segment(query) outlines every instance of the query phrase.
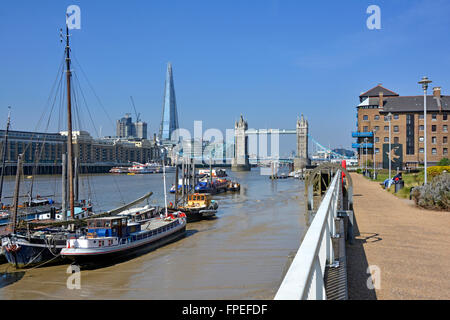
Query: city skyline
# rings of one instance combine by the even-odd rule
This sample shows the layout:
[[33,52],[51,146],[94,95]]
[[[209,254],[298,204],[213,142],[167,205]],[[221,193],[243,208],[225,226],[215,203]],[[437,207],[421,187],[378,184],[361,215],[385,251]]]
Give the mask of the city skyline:
[[[442,95],[450,91],[450,81],[445,78],[450,64],[445,54],[449,44],[440,41],[450,25],[445,15],[450,5],[444,1],[418,1],[378,2],[382,15],[381,30],[369,30],[366,26],[368,2],[302,4],[291,1],[266,1],[253,5],[235,2],[231,4],[212,4],[205,2],[186,4],[181,2],[142,4],[131,3],[126,5],[104,2],[75,1],[81,8],[81,30],[71,30],[74,57],[83,67],[109,115],[105,115],[92,94],[93,112],[99,127],[86,129],[94,135],[101,126],[102,135],[114,135],[116,119],[129,109],[128,97],[133,94],[142,119],[148,123],[149,136],[158,133],[164,92],[163,78],[167,61],[173,62],[177,69],[177,95],[180,126],[192,131],[194,120],[202,120],[205,128],[217,128],[223,131],[231,127],[242,112],[252,128],[294,128],[295,121],[287,123],[285,119],[294,118],[303,113],[309,118],[311,135],[323,144],[350,149],[353,141],[349,133],[355,129],[355,96],[380,83],[403,95],[418,95],[422,92],[416,82],[424,75],[428,75],[436,86],[442,86]],[[31,2],[23,9],[6,3],[0,31],[5,48],[0,54],[1,61],[9,61],[2,67],[0,110],[6,119],[8,105],[12,106],[12,129],[21,130],[34,126],[30,119],[39,118],[48,97],[63,47],[59,42],[57,30],[64,24],[63,14],[70,2],[62,1],[46,7]],[[281,149],[292,150],[296,144],[288,138],[282,138]],[[103,11],[106,5],[110,9],[107,16]],[[328,10],[318,10],[325,4]],[[437,42],[439,50],[432,49]],[[28,94],[22,95],[24,87]],[[171,24],[164,24],[170,18]],[[418,45],[424,39],[424,46]]]

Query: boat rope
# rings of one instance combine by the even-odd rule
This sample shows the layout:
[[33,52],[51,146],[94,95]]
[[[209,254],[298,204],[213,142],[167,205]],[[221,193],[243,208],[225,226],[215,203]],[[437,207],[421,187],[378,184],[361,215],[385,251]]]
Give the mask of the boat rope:
[[[81,86],[81,83],[76,72],[73,73],[74,77],[74,98],[75,96],[75,92],[79,91],[86,110],[90,119],[92,126],[98,138],[101,138],[94,121],[84,93]],[[121,200],[123,204],[126,204],[126,202],[121,191],[114,175],[113,174],[112,178],[114,185],[116,188]],[[77,109],[78,115],[80,114],[80,111],[77,107],[78,105],[75,98],[75,105]],[[80,125],[80,131],[81,129],[81,122],[78,116],[79,127]],[[81,66],[79,66],[80,68],[81,70]],[[80,101],[80,105],[82,105],[81,103]],[[77,65],[79,65],[78,62]]]
[[27,270],[29,271],[33,270],[33,269],[41,267],[46,264],[51,262],[57,258],[61,256],[61,254],[58,254],[58,255],[49,260],[46,261],[41,264],[40,264],[29,269]]
[[46,248],[44,247],[36,256],[31,259],[31,261],[30,261],[26,264],[24,265],[25,267],[29,265],[35,261],[43,252]]
[[54,253],[52,249],[52,245],[54,250],[55,248],[56,250],[56,243],[53,237],[49,237],[51,238],[45,238],[44,240],[47,247],[47,248],[53,256],[59,255],[57,254],[59,253]]

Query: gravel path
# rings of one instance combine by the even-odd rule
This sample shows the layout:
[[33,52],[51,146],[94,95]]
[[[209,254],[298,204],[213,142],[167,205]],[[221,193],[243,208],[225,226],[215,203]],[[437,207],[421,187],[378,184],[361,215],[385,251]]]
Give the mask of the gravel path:
[[[370,181],[359,174],[352,173],[354,188],[354,211],[356,220],[355,241],[354,245],[347,245],[348,265],[349,299],[450,299],[450,212],[443,212],[431,211],[417,208],[411,201],[406,201],[384,191],[377,182]],[[368,288],[367,283],[369,276],[367,272],[368,265],[378,271],[380,281],[375,283],[375,290]]]

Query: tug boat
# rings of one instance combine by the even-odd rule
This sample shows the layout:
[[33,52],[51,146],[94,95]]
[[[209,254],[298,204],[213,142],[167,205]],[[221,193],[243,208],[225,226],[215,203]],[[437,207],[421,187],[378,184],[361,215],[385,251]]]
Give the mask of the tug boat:
[[214,217],[217,212],[218,207],[218,203],[213,200],[210,194],[201,193],[195,193],[188,196],[186,205],[175,208],[171,205],[169,205],[168,210],[171,212],[177,211],[179,210],[185,213],[187,218],[187,222],[192,222],[201,220],[206,219],[210,219]]
[[125,215],[92,219],[88,220],[87,234],[82,236],[72,238],[67,240],[66,247],[61,250],[61,255],[70,259],[83,266],[90,265],[95,265],[136,255],[147,252],[155,248],[176,240],[184,236],[186,227],[186,215],[180,211],[169,214],[163,218],[158,218],[131,220]]

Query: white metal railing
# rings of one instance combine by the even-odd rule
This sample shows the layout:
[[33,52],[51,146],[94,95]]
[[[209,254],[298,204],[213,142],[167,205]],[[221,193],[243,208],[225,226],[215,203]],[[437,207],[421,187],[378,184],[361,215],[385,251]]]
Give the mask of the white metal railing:
[[334,255],[332,243],[332,238],[336,233],[334,220],[337,216],[338,205],[341,183],[341,170],[338,170],[335,175],[302,242],[298,251],[274,299],[277,300],[325,300],[326,298],[324,279],[326,265],[334,262]]

